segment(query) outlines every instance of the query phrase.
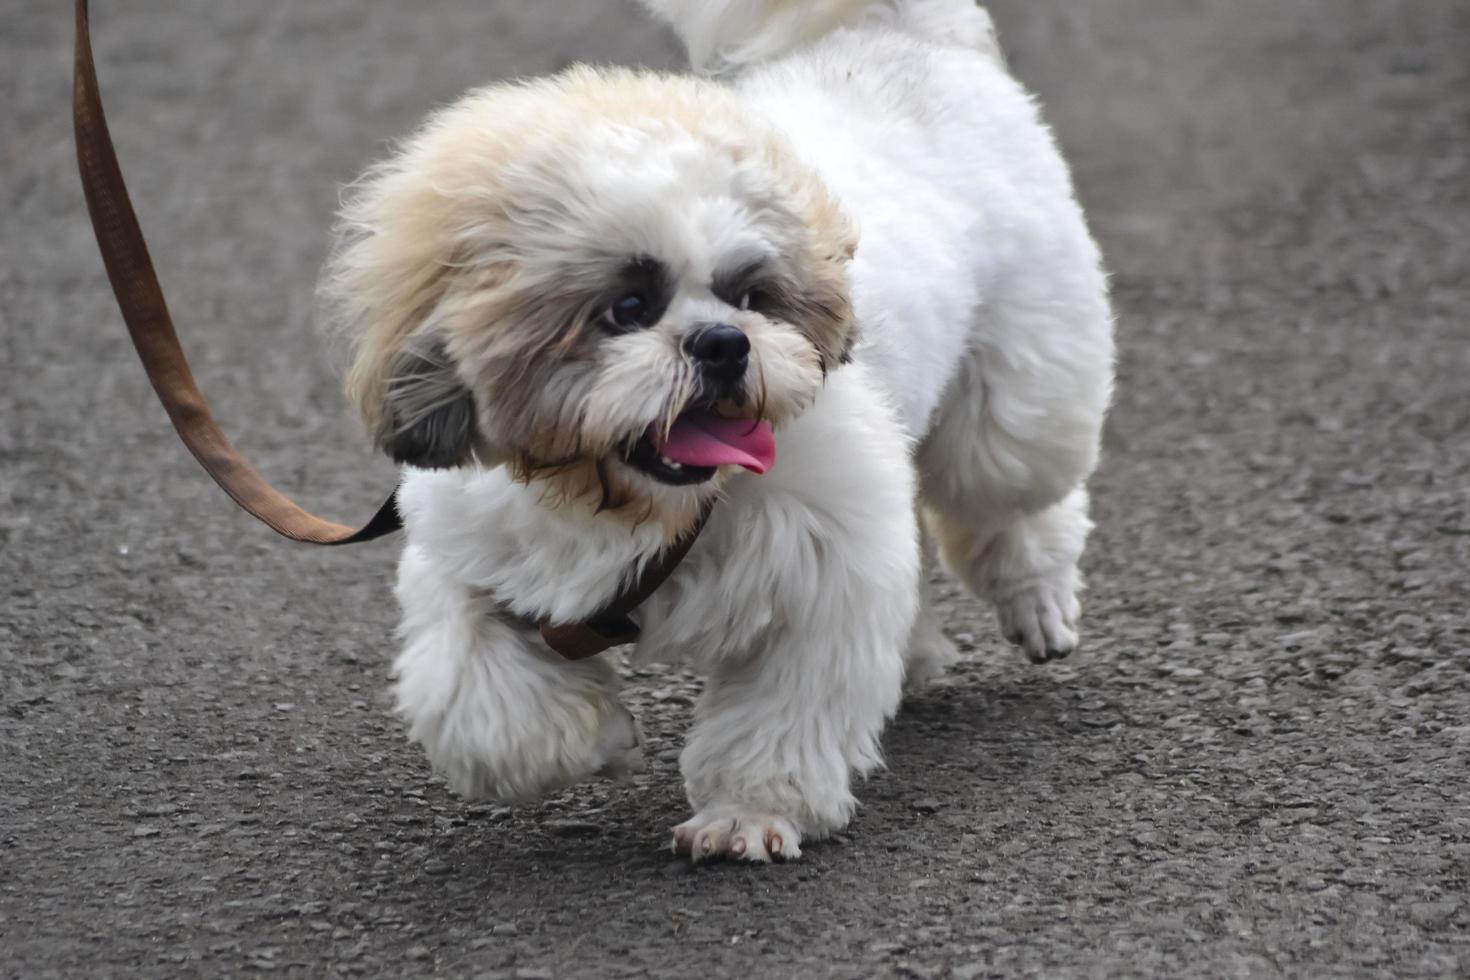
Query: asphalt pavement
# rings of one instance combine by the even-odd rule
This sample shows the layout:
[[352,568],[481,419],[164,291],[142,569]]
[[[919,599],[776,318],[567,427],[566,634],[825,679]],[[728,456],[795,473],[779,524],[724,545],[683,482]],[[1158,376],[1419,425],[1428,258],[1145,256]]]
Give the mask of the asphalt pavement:
[[[393,541],[346,551],[292,547],[232,508],[178,445],[129,348],[82,211],[69,130],[70,4],[0,0],[0,977],[284,975],[560,977],[1462,977],[1470,975],[1470,64],[1470,6],[1458,0],[1004,0],[991,6],[1015,70],[1044,100],[1114,274],[1122,364],[1096,492],[1082,651],[1064,665],[1032,667],[1000,641],[988,612],[948,584],[942,610],[966,658],[941,684],[910,702],[885,739],[890,767],[861,787],[862,808],[848,831],[789,866],[689,868],[666,852],[667,830],[686,813],[674,759],[697,686],[680,673],[635,674],[632,702],[649,739],[650,770],[630,785],[593,784],[522,809],[462,802],[445,791],[390,711]],[[586,60],[677,65],[671,38],[613,0],[312,0],[308,3],[94,3],[98,63],[122,158],[195,369],[238,445],[284,489],[326,515],[365,520],[394,477],[366,448],[310,323],[312,287],[340,186],[424,112],[474,84]]]

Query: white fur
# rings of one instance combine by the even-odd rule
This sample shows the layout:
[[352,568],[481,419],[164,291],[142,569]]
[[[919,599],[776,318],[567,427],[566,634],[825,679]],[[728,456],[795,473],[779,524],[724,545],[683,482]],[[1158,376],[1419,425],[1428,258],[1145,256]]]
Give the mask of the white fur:
[[[854,807],[847,773],[869,771],[880,763],[879,733],[898,706],[905,643],[918,599],[919,556],[910,507],[914,491],[910,468],[899,464],[909,447],[886,405],[872,400],[867,368],[856,364],[834,375],[816,404],[778,435],[778,462],[765,476],[742,475],[730,480],[708,526],[670,580],[641,609],[640,660],[688,661],[709,679],[683,760],[690,797],[698,805],[747,805],[790,819],[808,834],[824,834],[845,825]],[[542,507],[538,490],[495,471],[408,471],[399,497],[411,543],[399,569],[407,648],[397,662],[399,704],[437,767],[464,793],[520,800],[566,784],[607,766],[605,729],[622,725],[614,673],[600,660],[566,664],[531,634],[498,621],[488,595],[516,609],[566,621],[586,616],[612,595],[625,568],[659,550],[661,535],[652,523],[637,529]]]
[[[898,706],[908,652],[914,679],[941,668],[954,652],[932,619],[919,619],[922,563],[917,513],[923,513],[947,563],[974,591],[995,601],[1002,625],[1035,660],[1069,652],[1076,642],[1078,561],[1088,529],[1084,483],[1095,464],[1112,378],[1111,322],[1103,273],[1061,159],[1030,98],[1005,71],[988,17],[968,0],[646,0],[675,23],[697,64],[727,70],[742,105],[780,130],[855,221],[861,238],[850,272],[862,338],[854,363],[833,370],[811,406],[777,431],[778,463],[766,476],[739,474],[725,482],[713,519],[673,578],[642,608],[639,659],[688,661],[708,678],[681,764],[694,816],[676,830],[676,845],[698,857],[796,857],[803,841],[844,827],[856,806],[849,778],[881,764],[880,733]],[[398,705],[417,740],[458,792],[518,801],[599,772],[637,766],[636,733],[616,694],[616,674],[603,662],[566,663],[500,611],[572,621],[593,611],[615,592],[626,569],[653,556],[666,540],[657,520],[633,528],[578,504],[547,506],[542,488],[493,470],[408,471],[400,496],[409,542],[398,576],[405,648],[396,664]]]

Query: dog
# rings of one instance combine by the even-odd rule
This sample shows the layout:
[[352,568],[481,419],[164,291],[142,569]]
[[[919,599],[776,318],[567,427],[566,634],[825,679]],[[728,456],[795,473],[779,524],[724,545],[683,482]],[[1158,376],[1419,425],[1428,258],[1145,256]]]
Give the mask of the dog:
[[989,15],[970,0],[644,0],[684,41],[694,75],[589,67],[478,90],[433,115],[346,194],[321,291],[330,328],[351,343],[346,388],[377,444],[405,467],[398,501],[408,535],[395,589],[402,611],[394,695],[411,737],[460,795],[524,802],[593,776],[638,770],[640,737],[608,658],[565,662],[525,623],[582,621],[715,504],[707,525],[673,575],[638,610],[637,660],[689,663],[705,680],[680,765],[693,815],[672,829],[674,851],[696,859],[786,860],[850,822],[854,779],[881,766],[880,736],[904,694],[955,658],[923,588],[936,550],[950,571],[995,608],[1002,632],[1036,662],[1067,655],[1077,644],[1079,561],[1090,526],[1085,482],[1096,465],[1113,376],[1112,320],[1105,273],[1063,160],[1030,95],[1008,74]]

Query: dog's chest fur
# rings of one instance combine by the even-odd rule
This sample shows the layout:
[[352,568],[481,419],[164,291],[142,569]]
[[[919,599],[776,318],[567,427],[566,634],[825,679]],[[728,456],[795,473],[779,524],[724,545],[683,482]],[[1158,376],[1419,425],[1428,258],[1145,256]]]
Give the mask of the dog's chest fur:
[[[704,532],[674,574],[635,615],[644,631],[636,653],[641,660],[690,661],[702,667],[743,654],[797,617],[820,615],[824,590],[841,590],[846,576],[862,579],[913,563],[911,534],[905,533],[914,494],[907,439],[884,392],[866,365],[854,364],[835,371],[813,407],[777,436],[777,465],[765,476],[737,475],[729,480]],[[502,469],[481,471],[407,471],[399,496],[412,548],[424,549],[455,579],[494,598],[495,603],[520,616],[574,622],[590,615],[616,592],[623,576],[663,548],[664,535],[650,523],[634,527],[583,508],[551,508],[537,488],[513,481]]]

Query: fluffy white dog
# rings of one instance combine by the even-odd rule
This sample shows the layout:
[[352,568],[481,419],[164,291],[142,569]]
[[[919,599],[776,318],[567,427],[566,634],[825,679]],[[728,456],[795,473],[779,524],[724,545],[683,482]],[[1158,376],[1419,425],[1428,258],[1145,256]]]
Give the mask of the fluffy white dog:
[[880,735],[908,682],[924,679],[954,656],[922,594],[929,533],[954,574],[995,605],[1003,632],[1036,662],[1068,654],[1077,642],[1079,559],[1089,527],[1084,482],[1095,465],[1112,379],[1113,346],[1105,277],[1059,153],[1027,93],[1007,74],[988,15],[969,0],[646,0],[679,31],[696,66],[721,80],[581,66],[548,78],[482,89],[434,115],[350,194],[323,287],[330,315],[355,348],[347,387],[380,445],[407,466],[400,497],[408,538],[398,578],[404,648],[396,663],[396,701],[413,737],[458,793],[516,802],[640,761],[638,733],[607,658],[565,662],[525,622],[585,619],[719,498],[708,526],[672,577],[639,611],[639,660],[687,661],[707,684],[681,762],[693,816],[674,830],[674,848],[695,858],[785,859],[848,823],[855,806],[850,777],[881,765]]

